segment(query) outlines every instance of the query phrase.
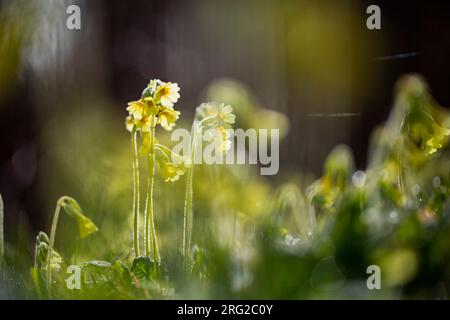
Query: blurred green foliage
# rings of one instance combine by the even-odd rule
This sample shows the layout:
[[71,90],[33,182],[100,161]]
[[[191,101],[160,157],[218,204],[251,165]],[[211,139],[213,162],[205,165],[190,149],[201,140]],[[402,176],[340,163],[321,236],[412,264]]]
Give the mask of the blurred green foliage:
[[[324,162],[323,176],[309,185],[304,185],[300,175],[281,181],[272,181],[258,175],[255,167],[226,165],[216,166],[199,165],[195,172],[194,195],[193,265],[187,275],[182,267],[180,249],[182,238],[183,178],[168,185],[160,180],[155,182],[155,214],[161,249],[161,266],[145,256],[132,259],[131,162],[127,136],[123,132],[120,119],[117,126],[101,108],[89,108],[89,118],[75,113],[54,123],[43,137],[53,149],[46,156],[49,160],[48,175],[43,189],[56,198],[60,186],[65,185],[65,192],[73,195],[98,226],[100,231],[81,242],[72,225],[61,222],[61,231],[55,242],[54,262],[52,297],[81,299],[220,298],[306,299],[325,298],[446,298],[450,282],[450,209],[449,205],[450,169],[450,155],[447,144],[449,116],[431,97],[424,81],[418,75],[408,75],[399,80],[396,90],[396,102],[386,125],[375,130],[371,140],[370,157],[366,171],[356,171],[351,150],[345,146],[337,146]],[[22,248],[6,246],[2,283],[2,296],[9,297],[46,298],[42,260],[46,258],[46,235],[40,232],[36,246],[36,264],[26,267],[26,257],[14,258]],[[251,126],[254,112],[271,114],[275,123],[287,131],[287,122],[282,115],[269,112],[255,103],[247,89],[233,82],[220,82],[207,90],[207,97],[234,105],[240,127]],[[81,290],[68,290],[65,281],[68,276],[65,269],[69,264],[77,264],[82,270]],[[376,264],[381,268],[382,290],[368,290],[366,267]],[[57,134],[63,126],[65,134],[63,138]],[[161,132],[161,140],[168,139]],[[12,277],[15,284],[6,281]]]

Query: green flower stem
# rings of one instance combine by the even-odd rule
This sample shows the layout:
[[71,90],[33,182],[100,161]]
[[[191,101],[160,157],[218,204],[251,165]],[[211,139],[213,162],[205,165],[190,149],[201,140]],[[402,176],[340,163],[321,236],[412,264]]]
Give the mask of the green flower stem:
[[193,169],[192,165],[189,169],[188,167],[186,182],[185,204],[184,209],[184,221],[183,228],[184,226],[183,241],[183,255],[186,260],[189,255],[190,244],[191,238],[191,232],[193,212],[192,208],[193,196]]
[[54,243],[57,226],[61,207],[60,201],[58,200],[53,219],[51,229],[49,244],[47,258],[47,289],[49,297],[50,299],[51,297],[51,263],[53,252]]
[[404,179],[404,173],[402,157],[403,157],[404,147],[405,143],[404,142],[404,138],[402,135],[400,144],[401,143],[400,147],[398,151],[398,164],[399,168],[398,169],[398,185],[401,192],[403,193],[405,192]]
[[160,258],[157,238],[154,220],[153,192],[154,188],[155,158],[154,146],[155,136],[155,127],[151,127],[150,134],[150,149],[148,157],[148,186],[146,202],[145,227],[145,236],[146,240],[145,247],[145,252],[146,256],[150,256],[151,250],[153,253],[153,259],[158,262],[160,262]]
[[194,171],[195,153],[197,136],[195,122],[191,131],[192,136],[191,149],[191,164],[187,170],[186,182],[185,199],[184,213],[183,234],[183,238],[182,249],[185,265],[187,268],[187,262],[189,258],[190,249],[191,245],[192,232],[193,208],[193,177]]
[[139,178],[139,166],[138,159],[137,136],[137,132],[133,131],[131,134],[132,151],[133,159],[133,219],[133,240],[135,255],[136,257],[140,256],[139,243],[139,205],[140,201]]
[[308,195],[307,198],[307,207],[309,218],[309,224],[310,232],[313,232],[315,229],[317,224],[316,220],[316,216],[315,209],[313,202],[313,197],[312,195]]

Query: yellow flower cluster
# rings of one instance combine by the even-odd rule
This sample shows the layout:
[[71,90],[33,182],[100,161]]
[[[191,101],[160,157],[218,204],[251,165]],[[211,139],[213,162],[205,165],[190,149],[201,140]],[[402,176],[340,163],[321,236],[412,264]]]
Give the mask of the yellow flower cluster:
[[230,105],[226,105],[223,103],[210,102],[206,103],[203,103],[197,108],[196,113],[197,119],[204,121],[209,125],[213,125],[217,127],[221,127],[228,128],[235,123],[236,116],[233,114],[233,110]]
[[178,180],[180,176],[184,175],[185,171],[188,166],[186,159],[165,146],[160,144],[155,145],[156,152],[156,159],[157,163],[160,168],[160,174],[165,182],[173,182]]
[[217,150],[221,152],[225,152],[229,150],[231,146],[231,130],[232,126],[235,122],[236,117],[233,113],[233,110],[231,106],[221,103],[211,102],[200,104],[200,106],[196,108],[196,117],[198,121],[200,121],[202,129],[206,129],[205,136],[205,141],[215,141]]
[[144,90],[140,99],[136,101],[129,102],[127,109],[129,113],[125,121],[126,129],[131,132],[134,130],[144,132],[148,132],[158,124],[166,130],[170,131],[175,125],[181,112],[174,110],[173,106],[178,100],[180,96],[179,91],[180,89],[176,83],[166,82],[156,79],[150,81],[149,85]]

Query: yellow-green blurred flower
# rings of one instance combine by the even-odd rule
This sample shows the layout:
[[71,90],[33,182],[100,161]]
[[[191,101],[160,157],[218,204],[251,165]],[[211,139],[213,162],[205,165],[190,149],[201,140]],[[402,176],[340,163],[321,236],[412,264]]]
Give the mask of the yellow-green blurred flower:
[[445,112],[437,105],[429,94],[425,82],[420,77],[414,76],[410,76],[399,81],[399,91],[397,99],[397,107],[403,110],[404,115],[401,124],[401,132],[427,156],[434,154],[446,144],[450,133],[450,129],[441,126],[441,121]]
[[185,169],[182,164],[177,164],[169,162],[166,162],[161,169],[161,176],[164,180],[166,182],[172,182],[178,180],[180,176],[184,174],[185,173]]
[[72,198],[67,196],[63,196],[58,200],[58,204],[63,208],[68,215],[75,219],[78,225],[79,233],[81,238],[85,238],[91,234],[99,230],[96,225],[92,221],[92,220],[85,216],[76,200]]
[[235,122],[236,117],[233,113],[233,110],[231,106],[229,105],[227,105],[221,104],[219,108],[218,117],[221,123],[234,124]]
[[219,126],[227,126],[235,123],[236,116],[233,114],[233,110],[230,105],[226,105],[223,103],[210,102],[206,103],[202,103],[196,110],[198,120],[206,120],[208,124]]
[[450,135],[450,129],[448,129],[441,127],[437,125],[433,125],[433,127],[434,135],[427,140],[426,141],[424,145],[424,150],[427,155],[430,155],[434,153],[438,150],[441,149],[448,139],[447,137]]
[[231,147],[231,130],[222,126],[217,127],[209,129],[205,132],[204,136],[204,140],[207,141],[213,141],[216,145],[216,150],[220,152],[224,152],[228,151]]
[[329,208],[333,206],[338,195],[339,195],[339,191],[337,187],[333,186],[332,182],[330,178],[326,176],[317,181],[307,189],[308,196],[312,203],[317,206],[323,208]]

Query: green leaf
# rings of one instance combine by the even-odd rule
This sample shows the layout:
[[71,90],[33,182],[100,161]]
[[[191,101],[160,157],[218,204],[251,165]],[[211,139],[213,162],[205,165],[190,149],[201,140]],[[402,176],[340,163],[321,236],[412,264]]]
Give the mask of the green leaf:
[[84,282],[89,286],[107,283],[111,281],[112,275],[112,271],[113,271],[111,263],[104,261],[93,260],[83,263],[82,268],[84,276]]
[[157,274],[158,269],[158,265],[149,257],[138,257],[134,259],[132,264],[131,271],[137,278],[150,280],[154,276]]
[[38,267],[34,266],[36,267],[31,268],[30,272],[32,281],[35,287],[38,297],[41,298],[43,297],[43,287],[45,287],[45,284],[39,271]]
[[[49,242],[49,238],[44,232],[40,231],[36,238],[35,253],[35,265],[39,270],[43,271],[47,270],[47,261]],[[51,269],[57,272],[61,269],[61,267],[63,260],[60,254],[56,250],[52,250],[52,256],[50,266]]]
[[121,261],[118,260],[113,263],[112,267],[115,271],[121,280],[126,283],[129,284],[132,282],[131,278],[131,274],[129,268]]
[[83,265],[83,267],[91,268],[95,268],[104,269],[111,268],[112,266],[112,264],[106,261],[103,261],[94,260],[86,262]]

